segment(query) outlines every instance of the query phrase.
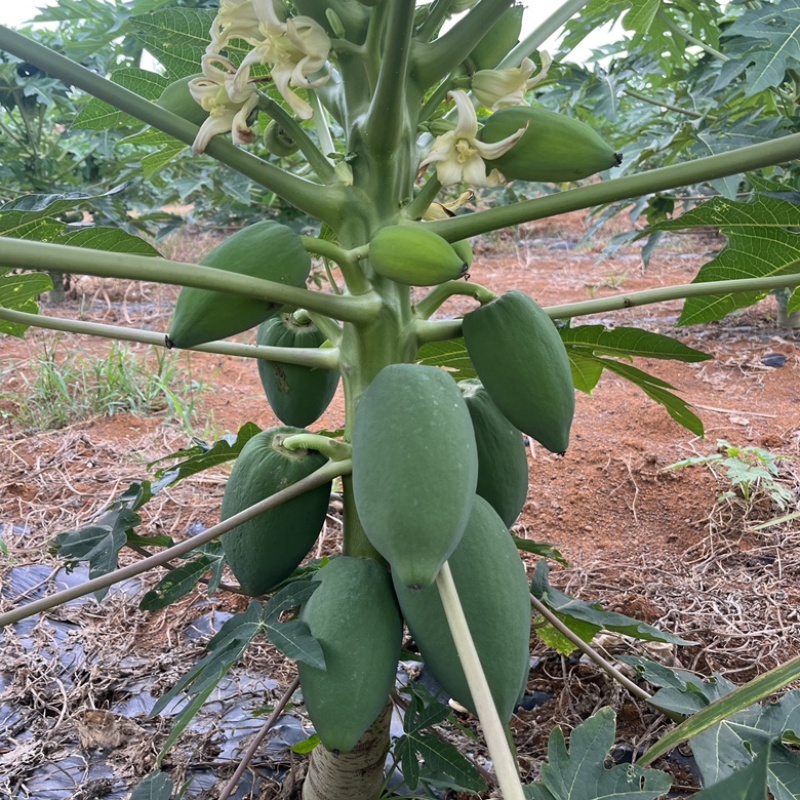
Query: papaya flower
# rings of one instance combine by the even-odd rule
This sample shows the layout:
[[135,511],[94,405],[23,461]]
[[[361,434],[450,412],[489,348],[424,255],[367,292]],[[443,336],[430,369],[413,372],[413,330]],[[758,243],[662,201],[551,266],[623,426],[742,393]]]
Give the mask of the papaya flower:
[[211,41],[205,52],[210,53],[219,53],[231,39],[240,39],[249,41],[260,38],[259,27],[259,20],[253,7],[252,0],[220,0],[219,10],[212,24],[210,32]]
[[211,138],[218,134],[231,132],[233,144],[249,144],[255,140],[256,134],[247,123],[247,119],[258,104],[258,93],[254,84],[249,84],[239,94],[240,99],[235,102],[231,99],[229,91],[237,68],[230,60],[219,55],[207,54],[202,61],[203,78],[194,78],[188,85],[193,99],[210,115],[202,125],[192,146],[193,151],[199,154],[204,152]]
[[527,104],[525,96],[528,91],[542,81],[548,73],[552,60],[548,53],[541,52],[541,69],[537,75],[534,62],[526,57],[518,68],[492,70],[481,70],[475,73],[472,80],[472,90],[475,96],[484,107],[493,111],[508,107]]
[[326,64],[331,45],[329,38],[322,27],[313,19],[304,16],[288,17],[284,23],[277,16],[272,0],[252,0],[252,6],[259,22],[259,39],[245,38],[255,47],[242,61],[235,75],[231,92],[231,100],[240,101],[240,92],[246,93],[250,77],[250,70],[253,64],[272,64],[271,77],[280,94],[300,119],[310,119],[313,113],[311,106],[294,91],[292,87],[309,89],[322,85],[331,75],[325,74],[313,81],[310,76],[320,71]]
[[421,168],[436,162],[437,177],[442,186],[449,186],[461,183],[465,183],[471,186],[490,187],[499,185],[504,180],[497,168],[488,173],[484,159],[495,159],[507,152],[523,135],[525,127],[495,143],[483,142],[477,139],[478,129],[477,116],[473,104],[464,90],[455,90],[449,94],[455,103],[458,119],[455,129],[438,136],[434,141],[431,149],[421,163]]
[[456,211],[471,201],[474,197],[474,192],[470,190],[461,193],[455,200],[442,203],[436,201],[431,204],[422,216],[423,221],[431,221],[448,219],[454,216]]

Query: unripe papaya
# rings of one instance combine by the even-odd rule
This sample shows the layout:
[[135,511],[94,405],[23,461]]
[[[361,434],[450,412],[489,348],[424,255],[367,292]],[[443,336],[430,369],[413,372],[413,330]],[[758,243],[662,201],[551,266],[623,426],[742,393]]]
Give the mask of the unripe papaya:
[[466,273],[468,266],[462,255],[444,239],[419,224],[384,227],[378,231],[369,243],[368,250],[370,264],[378,275],[405,285],[431,286],[462,277]]
[[295,140],[284,130],[276,120],[271,120],[265,131],[264,138],[265,144],[269,152],[276,157],[285,157],[290,156],[297,152],[299,147]]
[[[286,425],[305,427],[316,421],[326,410],[336,391],[340,376],[337,370],[316,368],[259,359],[257,365],[260,379],[271,407],[279,419]],[[299,322],[290,314],[281,314],[262,323],[257,333],[257,344],[293,348],[318,348],[325,342],[325,337],[311,321]]]
[[205,78],[202,74],[185,76],[167,85],[157,101],[158,105],[198,126],[202,125],[208,117],[208,113],[194,100],[189,88],[189,83],[196,78]]
[[513,525],[522,510],[527,496],[528,484],[528,467],[527,454],[521,433],[505,418],[480,382],[476,380],[464,380],[458,384],[465,398],[472,421],[476,440],[479,467],[476,493],[489,502],[508,528]]
[[[323,526],[328,509],[331,487],[330,481],[269,510],[234,528],[221,537],[227,562],[245,594],[255,597],[266,593],[292,573],[311,549]],[[289,436],[305,433],[301,428],[279,427],[256,434],[245,444],[234,465],[225,488],[220,519],[226,519],[306,477],[324,465],[327,460],[320,452],[301,449],[290,451],[281,444]]]
[[402,621],[388,571],[376,561],[339,555],[315,574],[321,585],[301,608],[300,619],[308,624],[311,634],[319,641],[325,657],[326,670],[318,669],[298,661],[298,670],[306,708],[323,745],[333,752],[349,752],[384,708],[394,685],[402,638]]
[[466,266],[467,271],[472,265],[474,257],[473,250],[469,240],[462,240],[451,243],[451,247],[455,250]]
[[[260,278],[298,287],[303,287],[310,272],[311,261],[299,237],[288,227],[271,220],[266,220],[247,226],[230,237],[201,260],[200,264],[221,270]],[[188,348],[211,341],[229,337],[258,325],[277,312],[281,306],[277,303],[191,287],[184,287],[178,297],[168,337],[173,346]]]
[[[502,521],[485,499],[476,497],[468,524],[460,542],[448,561],[466,619],[501,720],[508,721],[525,687],[528,673],[531,621],[529,590],[525,569],[512,538]],[[395,589],[405,621],[428,667],[446,692],[458,702],[475,713],[475,707],[447,622],[436,584],[414,593],[395,578]]]
[[410,364],[393,364],[382,369],[363,394],[356,409],[353,436],[353,485],[356,507],[367,536],[374,547],[389,563],[397,579],[406,586],[419,587],[431,584],[460,539],[469,516],[477,482],[478,464],[475,438],[466,404],[455,382],[446,372],[435,367]]
[[527,126],[526,131],[513,147],[501,156],[488,162],[493,168],[497,168],[508,180],[538,181],[559,183],[578,180],[620,164],[622,156],[614,151],[591,126],[584,122],[546,109],[522,106],[502,109],[487,117],[479,138],[488,143],[494,143]]
[[514,427],[531,436],[552,452],[562,453],[567,449],[575,402],[570,363],[562,340],[550,318],[529,296],[517,291],[510,291],[465,315],[462,328],[466,347],[478,376],[495,404]]
[[521,32],[524,9],[523,5],[514,5],[501,14],[487,32],[484,37],[473,50],[469,57],[475,70],[494,69],[517,43]]

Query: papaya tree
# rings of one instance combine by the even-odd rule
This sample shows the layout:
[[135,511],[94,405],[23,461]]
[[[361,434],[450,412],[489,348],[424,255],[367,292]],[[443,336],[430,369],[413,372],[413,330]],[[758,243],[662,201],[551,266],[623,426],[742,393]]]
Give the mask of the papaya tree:
[[[548,788],[521,786],[504,729],[525,686],[531,625],[530,589],[515,540],[507,532],[521,511],[528,482],[522,432],[556,454],[568,450],[575,386],[588,390],[609,367],[649,388],[675,418],[699,433],[703,427],[684,402],[607,356],[610,342],[564,322],[592,312],[682,297],[725,297],[800,284],[796,256],[755,280],[711,280],[603,301],[544,309],[518,290],[500,295],[465,279],[473,258],[469,238],[534,220],[791,162],[800,156],[800,133],[782,136],[722,153],[608,180],[622,156],[586,122],[530,104],[531,93],[547,76],[551,59],[537,50],[550,33],[582,10],[587,0],[570,0],[537,30],[520,41],[521,9],[510,0],[293,0],[221,0],[218,10],[165,8],[133,19],[128,31],[161,61],[165,72],[112,82],[9,30],[0,29],[0,47],[94,96],[95,111],[123,112],[151,126],[141,135],[165,164],[185,145],[252,180],[318,224],[318,236],[301,236],[268,215],[234,234],[197,265],[168,261],[115,233],[75,242],[61,230],[38,242],[35,223],[67,200],[46,197],[0,210],[0,268],[59,271],[175,284],[182,287],[169,330],[158,334],[51,320],[34,313],[43,280],[34,272],[0,275],[1,330],[19,335],[31,324],[258,359],[265,392],[283,426],[239,436],[226,455],[238,456],[225,489],[220,525],[121,571],[109,557],[78,592],[93,592],[221,537],[226,561],[245,593],[257,599],[241,619],[241,631],[225,641],[236,655],[259,630],[276,630],[282,609],[301,608],[279,639],[297,663],[306,707],[322,744],[313,750],[303,792],[304,800],[375,800],[383,786],[393,688],[404,623],[445,692],[479,716],[504,798],[553,797]],[[796,200],[752,179],[764,191],[753,204],[719,203],[699,213],[693,224],[731,225],[741,237],[755,226],[779,248],[798,218]],[[341,481],[344,513],[342,552],[318,569],[297,573],[322,528],[333,481]],[[512,183],[548,182],[562,189],[540,197],[474,211],[472,191]],[[309,432],[342,381],[346,426],[335,436]],[[664,774],[637,766],[626,772],[639,797],[658,797],[670,785]],[[125,517],[113,516],[118,551],[136,526],[135,510],[148,500],[140,493]],[[66,556],[91,558],[87,534],[75,531],[58,542]],[[461,319],[436,319],[440,306],[458,294],[475,305]],[[324,263],[328,291],[307,288],[313,258]],[[5,624],[44,608],[34,603],[2,617]],[[223,341],[257,328],[256,346]],[[597,175],[603,178],[572,189],[562,185]],[[677,358],[688,355],[658,336]]]

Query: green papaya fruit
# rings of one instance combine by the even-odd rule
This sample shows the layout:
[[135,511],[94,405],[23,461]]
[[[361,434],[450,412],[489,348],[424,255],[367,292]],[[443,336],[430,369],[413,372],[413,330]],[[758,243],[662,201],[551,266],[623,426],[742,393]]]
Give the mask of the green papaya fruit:
[[[201,260],[200,264],[221,270],[260,278],[302,288],[310,272],[311,261],[299,237],[288,227],[271,220],[266,220],[247,226],[230,237]],[[223,339],[257,326],[278,311],[281,304],[192,287],[184,287],[178,297],[168,337],[169,343],[175,347],[188,348],[214,340]]]
[[369,243],[368,252],[370,264],[378,275],[405,285],[431,286],[462,277],[466,273],[468,266],[462,255],[444,239],[419,224],[384,227],[377,232]]
[[[463,537],[448,561],[465,616],[501,720],[508,721],[525,687],[528,675],[531,620],[529,589],[525,569],[513,540],[504,524],[486,500],[477,496]],[[428,667],[446,692],[457,701],[475,713],[474,703],[447,622],[436,584],[414,593],[395,578],[395,589],[405,621]]]
[[[286,425],[305,427],[316,421],[328,407],[337,389],[340,375],[336,369],[317,369],[299,365],[259,359],[257,365],[259,377],[271,407],[279,419]],[[325,337],[311,321],[299,322],[290,314],[281,314],[262,323],[257,333],[257,344],[262,345],[295,348],[319,348],[325,341]]]
[[466,266],[467,271],[472,265],[474,257],[473,250],[469,240],[460,240],[451,244],[452,247],[463,261]]
[[[328,509],[331,487],[329,482],[275,507],[230,530],[221,537],[226,560],[245,594],[255,597],[266,593],[292,573],[311,549],[323,526]],[[248,440],[235,462],[224,491],[220,520],[225,520],[306,477],[324,465],[327,460],[320,452],[305,450],[289,450],[281,445],[287,437],[305,432],[304,430],[286,426],[260,432]]]
[[315,577],[321,584],[301,609],[300,616],[322,647],[327,667],[324,671],[298,661],[298,671],[306,708],[323,745],[330,751],[343,753],[351,750],[384,708],[394,685],[402,638],[402,621],[388,571],[376,561],[339,555],[316,573]]
[[553,111],[525,106],[501,109],[487,118],[479,135],[484,142],[493,143],[511,135],[527,125],[526,131],[511,149],[498,158],[488,161],[489,166],[497,169],[509,180],[552,182],[576,181],[620,164],[623,157],[614,151],[591,126],[584,122]]
[[527,452],[521,433],[505,418],[480,382],[476,380],[464,380],[458,384],[465,398],[472,421],[477,447],[479,467],[478,471],[477,494],[489,502],[508,528],[513,525],[522,510],[527,496],[528,484],[528,469]]
[[513,426],[535,439],[552,452],[562,453],[567,449],[575,402],[570,363],[562,339],[550,318],[529,296],[517,291],[510,291],[465,315],[462,327],[466,348],[480,380],[496,405]]
[[179,79],[166,86],[157,101],[158,105],[200,127],[205,122],[209,115],[195,100],[191,94],[189,84],[194,78],[204,78],[203,74],[194,74]]
[[518,42],[522,28],[524,5],[514,5],[504,11],[486,33],[484,37],[473,50],[469,57],[475,71],[487,69],[494,69]]
[[276,120],[271,120],[265,131],[264,140],[268,151],[273,155],[277,157],[286,157],[292,155],[298,151],[299,146],[280,125]]
[[383,368],[364,392],[356,409],[353,434],[353,487],[356,507],[367,536],[374,547],[389,563],[398,580],[405,585],[420,587],[433,583],[443,563],[457,545],[468,519],[477,483],[478,463],[474,432],[466,404],[455,382],[446,372],[434,367],[410,364],[395,364]]

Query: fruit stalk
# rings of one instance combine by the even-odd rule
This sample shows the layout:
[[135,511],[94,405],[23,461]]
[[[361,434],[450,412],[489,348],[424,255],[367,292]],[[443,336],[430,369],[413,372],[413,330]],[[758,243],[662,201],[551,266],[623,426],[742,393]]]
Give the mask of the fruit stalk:
[[509,747],[505,731],[497,711],[466,620],[451,573],[449,565],[446,561],[438,574],[436,582],[453,639],[466,676],[484,733],[489,751],[495,766],[499,785],[505,800],[524,800],[524,795],[514,758]]

